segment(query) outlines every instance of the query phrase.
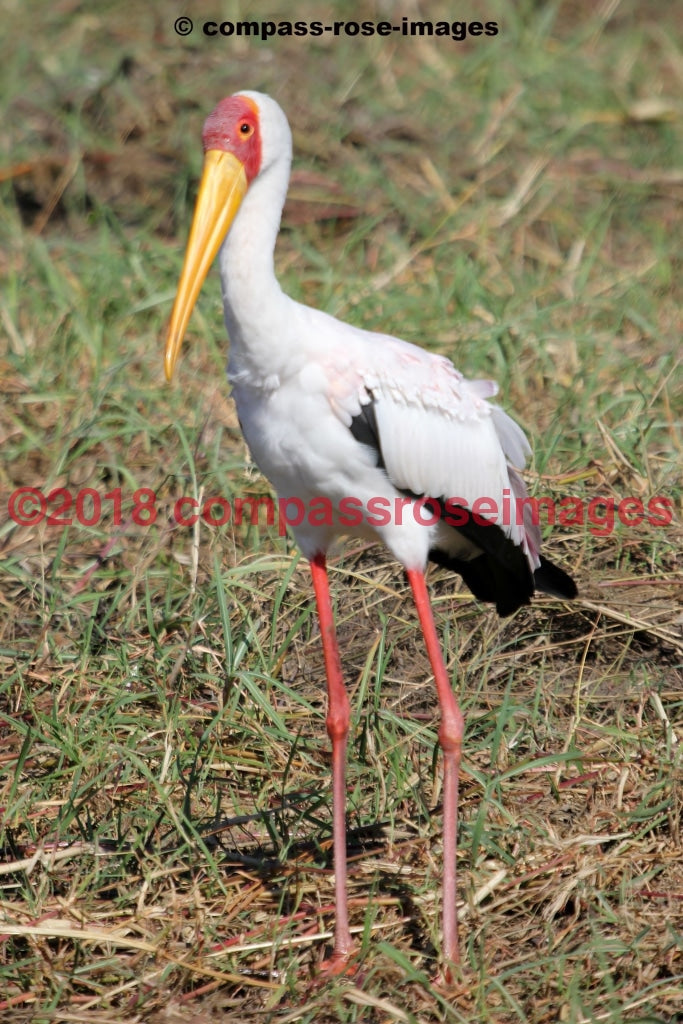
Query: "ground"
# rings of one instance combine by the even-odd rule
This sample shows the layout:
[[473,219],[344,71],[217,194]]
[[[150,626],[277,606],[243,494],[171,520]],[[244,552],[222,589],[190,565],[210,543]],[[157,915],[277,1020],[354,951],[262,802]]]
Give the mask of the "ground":
[[[299,4],[296,19],[343,26],[319,37],[205,35],[202,25],[293,17],[216,0],[152,5],[2,2],[0,405],[0,826],[0,1019],[18,1022],[309,1021],[674,1022],[683,1015],[682,684],[678,556],[680,541],[680,359],[683,52],[676,6],[635,2],[453,5]],[[222,96],[241,88],[259,88],[277,97],[293,124],[296,163],[275,262],[289,293],[364,327],[394,333],[448,355],[467,376],[497,379],[500,403],[525,426],[535,453],[525,475],[530,491],[555,503],[556,523],[544,522],[545,551],[576,577],[581,596],[571,603],[545,598],[502,622],[441,570],[428,576],[448,667],[466,715],[459,851],[463,967],[450,988],[438,983],[441,811],[435,694],[406,583],[385,551],[342,545],[331,559],[331,576],[353,715],[348,782],[351,916],[359,951],[354,973],[334,980],[319,975],[333,920],[329,750],[325,730],[324,673],[307,566],[274,522],[179,525],[172,512],[177,498],[269,496],[270,490],[245,451],[223,373],[227,347],[215,270],[203,290],[173,386],[162,378],[163,339],[197,188],[202,120]],[[365,36],[361,25],[406,20],[496,22],[497,34]],[[173,30],[179,16],[193,19],[191,35]]]

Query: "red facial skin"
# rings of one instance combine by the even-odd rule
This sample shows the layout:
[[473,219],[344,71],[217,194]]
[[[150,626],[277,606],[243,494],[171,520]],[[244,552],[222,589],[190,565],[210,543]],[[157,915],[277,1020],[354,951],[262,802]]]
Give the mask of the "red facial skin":
[[244,96],[238,94],[223,99],[208,117],[203,128],[202,139],[204,151],[211,150],[220,150],[232,153],[243,164],[249,183],[258,173],[261,166],[261,140],[258,109],[253,101]]

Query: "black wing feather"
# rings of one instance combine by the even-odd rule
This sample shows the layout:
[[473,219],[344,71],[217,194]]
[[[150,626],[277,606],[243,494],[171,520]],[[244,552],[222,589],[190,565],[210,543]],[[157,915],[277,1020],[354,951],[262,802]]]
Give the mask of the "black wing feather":
[[[497,613],[502,617],[511,616],[519,607],[528,604],[536,589],[556,597],[570,599],[577,596],[577,587],[569,575],[549,560],[540,555],[540,565],[533,573],[524,552],[497,524],[480,525],[469,515],[465,524],[450,527],[466,538],[481,553],[470,559],[456,557],[437,547],[429,552],[430,561],[458,573],[475,597],[482,601],[496,604]],[[386,471],[375,410],[375,398],[368,392],[368,400],[351,422],[350,429],[353,436],[358,442],[371,448],[376,454],[378,467]],[[439,507],[443,522],[446,514],[445,498],[429,497]],[[403,493],[416,499],[426,496],[398,488]]]

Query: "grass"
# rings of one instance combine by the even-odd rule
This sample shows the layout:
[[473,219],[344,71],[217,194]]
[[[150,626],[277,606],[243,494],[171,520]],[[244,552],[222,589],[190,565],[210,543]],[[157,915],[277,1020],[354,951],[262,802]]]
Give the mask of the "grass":
[[[675,1021],[683,1012],[683,852],[680,845],[683,693],[677,575],[679,524],[681,94],[683,59],[673,11],[632,3],[487,5],[486,18],[500,22],[500,35],[459,45],[447,40],[281,39],[267,43],[175,36],[176,7],[16,5],[3,0],[0,256],[2,508],[18,487],[93,489],[102,503],[90,526],[0,523],[1,1017],[15,1021],[298,1021]],[[535,494],[583,500],[669,497],[676,511],[671,524],[604,527],[577,522],[547,530],[546,549],[576,575],[582,595],[572,606],[546,599],[502,622],[441,572],[429,576],[444,651],[467,716],[460,843],[463,978],[447,993],[432,982],[439,941],[440,783],[434,693],[403,580],[385,551],[345,548],[331,561],[340,639],[354,709],[348,783],[352,918],[361,952],[356,976],[323,982],[316,973],[333,921],[329,769],[322,665],[307,569],[289,542],[268,525],[178,528],[170,515],[176,497],[270,493],[246,454],[222,373],[226,347],[215,271],[199,302],[175,387],[162,379],[161,340],[178,274],[200,162],[199,127],[217,98],[245,85],[273,92],[289,114],[295,138],[295,172],[278,249],[278,270],[289,293],[369,328],[389,331],[448,354],[467,375],[492,377],[532,440],[536,459],[526,478]],[[138,487],[156,493],[154,523],[135,522],[133,495]],[[197,0],[192,19],[237,18],[232,5]],[[350,19],[349,5],[327,3],[297,17]],[[382,20],[384,8],[369,0],[357,18]],[[454,17],[436,1],[428,17]]]

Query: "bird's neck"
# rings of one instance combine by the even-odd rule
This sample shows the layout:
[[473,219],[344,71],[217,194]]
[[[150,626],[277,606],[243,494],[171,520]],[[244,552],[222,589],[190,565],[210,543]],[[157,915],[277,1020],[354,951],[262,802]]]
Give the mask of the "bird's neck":
[[230,339],[230,375],[238,374],[254,376],[278,374],[278,361],[284,356],[278,343],[291,299],[282,292],[274,272],[274,249],[289,178],[289,162],[273,166],[251,184],[220,252],[220,267],[225,321]]

